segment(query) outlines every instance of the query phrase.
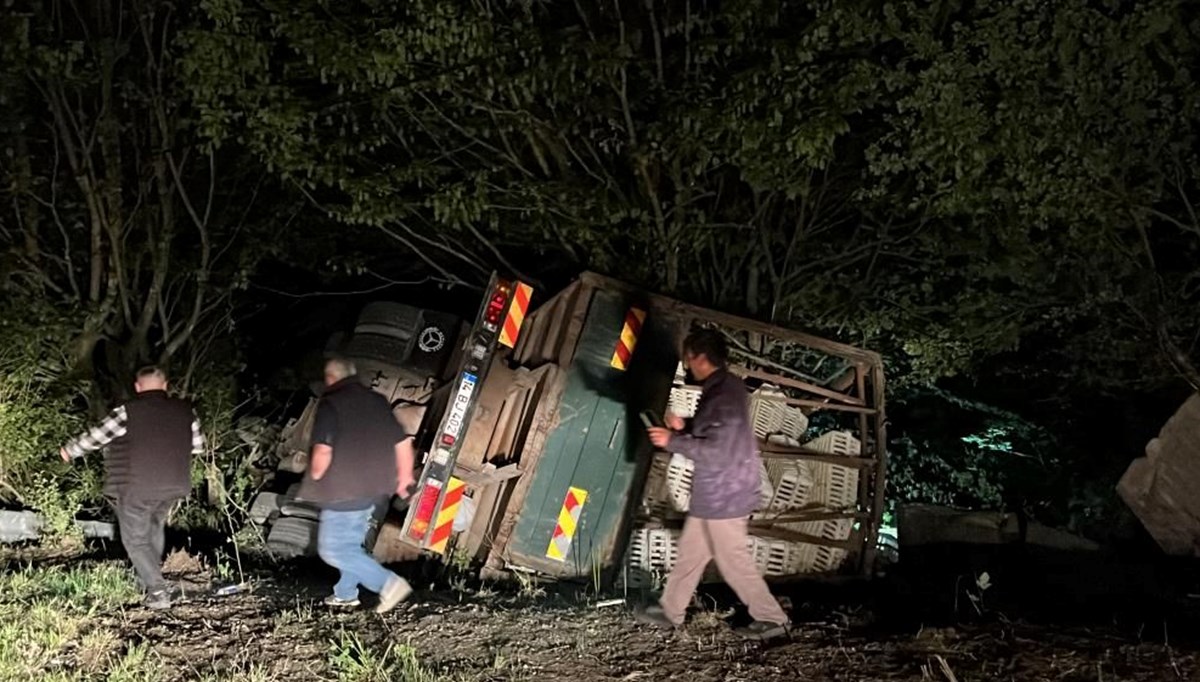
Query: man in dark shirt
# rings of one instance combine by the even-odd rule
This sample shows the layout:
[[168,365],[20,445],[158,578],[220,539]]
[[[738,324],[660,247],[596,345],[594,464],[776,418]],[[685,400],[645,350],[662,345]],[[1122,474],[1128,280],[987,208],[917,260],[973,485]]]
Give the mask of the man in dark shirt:
[[747,518],[760,505],[760,458],[757,441],[750,422],[746,386],[726,369],[728,350],[723,337],[714,330],[697,330],[684,341],[684,363],[694,378],[702,383],[703,392],[694,417],[688,421],[671,414],[666,415],[667,426],[648,428],[649,439],[657,448],[680,454],[695,462],[689,512],[679,539],[678,558],[668,577],[659,607],[651,607],[639,615],[641,621],[660,626],[679,627],[684,623],[686,610],[709,562],[714,560],[723,578],[747,606],[754,621],[738,633],[748,638],[765,639],[787,633],[788,619],[758,571],[748,548]]
[[336,607],[357,607],[359,585],[379,594],[378,613],[387,612],[409,596],[412,590],[407,581],[384,568],[364,550],[363,543],[376,509],[394,494],[407,497],[413,484],[413,441],[396,420],[386,400],[357,380],[353,364],[346,360],[335,359],[327,362],[324,371],[325,391],[320,400],[312,434],[312,455],[299,497],[315,503],[321,508],[318,535],[318,553],[324,562],[340,571],[340,579],[325,604]]
[[170,589],[161,573],[167,516],[175,503],[190,492],[191,455],[203,452],[205,445],[200,426],[189,401],[167,395],[168,382],[165,373],[157,367],[147,367],[136,372],[135,398],[115,408],[102,423],[70,442],[60,450],[61,457],[68,462],[89,452],[106,448],[106,479],[104,491],[116,514],[120,536],[141,586],[146,592],[146,606],[155,609],[165,609],[171,605]]

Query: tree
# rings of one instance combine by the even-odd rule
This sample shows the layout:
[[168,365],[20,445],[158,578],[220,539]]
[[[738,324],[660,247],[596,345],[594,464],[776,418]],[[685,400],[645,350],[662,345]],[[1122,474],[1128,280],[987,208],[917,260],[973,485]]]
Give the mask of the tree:
[[77,325],[70,365],[82,376],[98,380],[102,399],[121,392],[137,363],[174,361],[177,376],[185,385],[213,341],[228,333],[232,322],[230,297],[249,264],[245,235],[262,222],[254,203],[265,180],[196,136],[179,88],[175,34],[189,19],[166,2],[31,2],[23,12],[8,11],[1,100],[6,104],[4,150],[13,163],[5,166],[6,199],[0,219],[0,231],[10,244],[0,284],[8,297],[29,301],[48,300],[60,310],[75,311]]
[[[875,191],[878,198],[905,196],[910,209],[933,219],[920,249],[931,266],[958,274],[959,285],[937,313],[979,323],[973,309],[994,322],[978,328],[1014,349],[1023,341],[1047,348],[1053,356],[1034,359],[1043,367],[1058,366],[1056,381],[1061,384],[1063,371],[1090,388],[1127,391],[1135,381],[1159,383],[1175,375],[1200,388],[1193,359],[1200,322],[1196,302],[1200,241],[1192,202],[1197,192],[1196,124],[1200,106],[1193,74],[1200,28],[1194,9],[1176,2],[1150,2],[1132,8],[1085,3],[983,2],[967,6],[895,7],[889,21],[903,57],[887,78],[900,96],[887,133],[872,149],[871,171],[882,181]],[[970,343],[984,357],[1004,346]],[[1157,347],[1159,363],[1147,362],[1145,347]]]

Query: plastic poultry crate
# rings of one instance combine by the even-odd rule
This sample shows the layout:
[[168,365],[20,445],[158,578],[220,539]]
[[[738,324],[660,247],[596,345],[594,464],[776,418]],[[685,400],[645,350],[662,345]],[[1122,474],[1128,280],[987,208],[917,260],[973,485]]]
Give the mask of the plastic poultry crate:
[[[633,573],[656,574],[667,574],[673,569],[678,559],[678,542],[681,531],[677,529],[643,528],[634,529],[627,550],[628,564]],[[748,538],[747,549],[754,558],[756,566],[763,576],[777,576],[789,574],[795,561],[792,557],[796,550],[796,543],[752,536]],[[714,562],[705,573],[705,580],[720,579]]]

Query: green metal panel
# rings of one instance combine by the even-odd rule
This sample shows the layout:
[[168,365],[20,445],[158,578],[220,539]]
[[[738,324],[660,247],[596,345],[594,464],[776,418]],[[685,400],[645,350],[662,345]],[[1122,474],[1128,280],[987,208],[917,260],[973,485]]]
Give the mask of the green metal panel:
[[[636,301],[609,291],[598,290],[594,293],[567,377],[555,428],[548,438],[507,550],[510,563],[562,576],[588,576],[595,562],[610,567],[623,547],[627,515],[633,496],[641,493],[641,479],[648,465],[650,450],[638,413],[648,408],[661,411],[666,402],[677,361],[675,323],[649,309],[630,364],[626,372],[611,368],[610,362],[628,310]],[[565,495],[570,487],[582,488],[588,495],[565,563],[545,558]]]

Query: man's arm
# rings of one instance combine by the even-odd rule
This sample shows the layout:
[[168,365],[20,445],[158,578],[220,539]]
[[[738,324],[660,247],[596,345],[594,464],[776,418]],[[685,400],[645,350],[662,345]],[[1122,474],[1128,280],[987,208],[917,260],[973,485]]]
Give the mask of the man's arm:
[[192,431],[192,454],[201,454],[205,451],[206,445],[206,441],[198,418],[193,414],[193,419],[191,427]]
[[701,465],[713,459],[726,457],[732,448],[733,429],[727,427],[736,417],[732,411],[737,408],[727,396],[718,394],[702,402],[696,414],[687,425],[687,430],[671,433],[665,450],[686,456]]
[[81,457],[86,453],[101,449],[117,438],[125,435],[127,428],[127,413],[124,406],[119,406],[110,412],[100,424],[69,442],[60,450],[60,454],[65,461],[75,458]]
[[394,446],[397,471],[397,487],[396,494],[406,500],[410,494],[409,488],[414,482],[414,457],[413,438],[406,437]]
[[313,480],[319,480],[324,476],[332,462],[333,452],[333,444],[337,429],[337,415],[335,409],[323,399],[318,406],[311,437],[312,451],[309,466],[309,472]]
[[313,445],[312,453],[309,465],[309,471],[313,480],[319,480],[324,476],[332,462],[333,452],[333,448],[329,445],[317,443]]

